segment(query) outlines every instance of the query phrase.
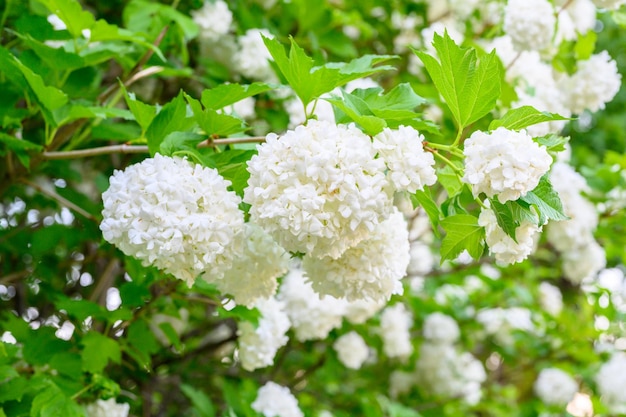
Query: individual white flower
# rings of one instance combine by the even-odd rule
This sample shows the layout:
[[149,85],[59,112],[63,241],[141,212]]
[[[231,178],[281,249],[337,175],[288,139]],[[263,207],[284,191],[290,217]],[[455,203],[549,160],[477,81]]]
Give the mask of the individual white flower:
[[504,25],[504,30],[511,38],[516,49],[520,51],[527,50],[536,50],[540,51],[550,46],[556,22],[555,11],[551,3],[546,0],[508,0],[505,10]]
[[432,153],[425,152],[423,146],[424,136],[412,127],[400,126],[396,129],[386,128],[373,138],[373,146],[378,152],[379,157],[383,159],[388,169],[388,177],[397,191],[407,191],[412,194],[418,190],[423,190],[425,185],[432,185],[437,182],[434,166],[435,162]]
[[545,404],[554,405],[565,406],[571,401],[578,390],[578,384],[568,373],[556,368],[546,368],[540,372],[534,384],[534,390],[537,395]]
[[381,315],[379,333],[383,341],[383,350],[386,356],[390,358],[398,358],[403,360],[409,357],[413,351],[413,346],[411,342],[410,330],[413,324],[411,313],[402,303],[398,303],[386,308]]
[[562,310],[563,306],[563,299],[562,294],[558,287],[555,286],[546,282],[542,282],[539,286],[539,301],[542,308],[548,313],[553,316],[558,316]]
[[244,369],[249,371],[268,366],[273,365],[275,356],[278,350],[287,343],[288,339],[286,334],[290,327],[289,319],[287,315],[283,310],[283,304],[275,298],[257,300],[256,307],[262,315],[256,328],[253,324],[245,320],[239,324],[238,334],[239,350],[239,358]]
[[246,33],[238,38],[239,49],[235,53],[232,58],[234,67],[242,76],[252,79],[268,82],[276,82],[277,78],[268,60],[272,59],[271,55],[264,44],[262,36],[273,39],[273,35],[265,29],[248,29]]
[[613,355],[609,361],[603,364],[595,378],[596,384],[601,397],[601,401],[608,409],[611,414],[619,414],[626,413],[626,390],[623,389],[626,385],[626,354],[622,353],[618,353]]
[[215,41],[229,32],[233,17],[232,12],[230,11],[226,2],[222,0],[206,1],[201,9],[191,11],[191,15],[194,22],[198,25],[200,30],[199,34],[200,38],[211,41]]
[[130,405],[126,403],[117,403],[114,398],[109,398],[111,399],[105,400],[100,399],[93,403],[89,404],[85,406],[85,410],[88,417],[127,417],[130,409]]
[[567,76],[562,79],[560,86],[566,95],[566,102],[572,112],[577,114],[581,113],[586,109],[595,112],[605,108],[605,104],[612,100],[620,89],[621,83],[621,75],[618,71],[616,62],[610,56],[607,51],[603,51],[593,55],[587,60],[578,62],[578,69],[571,77]]
[[328,122],[310,120],[306,126],[299,126],[280,137],[272,133],[268,135],[264,144],[258,146],[258,155],[253,156],[247,164],[250,175],[248,186],[244,191],[244,201],[251,205],[250,212],[251,220],[263,227],[286,249],[293,252],[303,252],[316,257],[329,256],[336,259],[350,247],[369,237],[376,227],[391,214],[392,202],[389,188],[384,173],[384,161],[377,159],[369,137],[352,125],[335,125]]
[[268,298],[275,294],[278,285],[277,278],[289,271],[289,254],[282,248],[260,227],[251,223],[245,223],[245,233],[242,237],[243,241],[243,251],[233,262],[233,266],[225,273],[224,278],[215,282],[218,288],[222,293],[232,295],[235,303],[251,307],[258,298]]
[[495,256],[496,262],[501,265],[507,265],[523,261],[535,250],[535,242],[538,238],[542,228],[529,221],[522,221],[519,226],[515,229],[515,235],[517,242],[510,236],[498,225],[496,217],[492,209],[488,208],[489,204],[487,199],[487,208],[482,209],[478,219],[478,225],[485,227],[485,241],[489,248],[489,253]]
[[336,351],[340,362],[348,368],[355,369],[360,369],[362,365],[368,357],[369,353],[369,349],[363,338],[359,334],[354,331],[352,331],[339,337],[333,345],[334,350]]
[[423,337],[432,343],[452,344],[458,340],[460,335],[460,331],[457,322],[450,316],[437,312],[427,315],[423,325]]
[[394,208],[393,214],[386,220],[375,227],[370,237],[347,250],[337,260],[329,257],[319,259],[308,255],[303,258],[303,265],[306,275],[314,290],[323,295],[328,295],[353,301],[359,299],[370,299],[380,301],[386,301],[394,294],[401,294],[403,289],[400,280],[406,275],[406,271],[410,258],[407,226],[403,216]]
[[517,132],[500,127],[490,133],[479,131],[474,132],[465,142],[464,153],[466,158],[465,163],[465,174],[462,180],[471,185],[475,196],[483,192],[490,198],[498,194],[498,200],[502,203],[512,200],[516,200],[537,186],[541,177],[549,170],[552,160],[545,147],[534,142],[530,136],[523,131]]
[[301,341],[320,339],[326,338],[330,331],[341,326],[342,320],[346,307],[346,302],[330,296],[322,298],[312,288],[310,284],[305,281],[302,269],[295,267],[283,278],[277,298],[284,303],[284,310],[289,317],[297,339]]
[[304,417],[303,413],[299,408],[297,399],[293,395],[287,387],[282,386],[270,381],[258,390],[256,399],[251,405],[254,410],[262,414],[266,417]]
[[344,316],[351,324],[362,324],[372,317],[384,307],[386,303],[386,300],[361,299],[356,300],[345,303],[345,309]]
[[615,10],[620,9],[621,5],[626,4],[626,0],[593,0],[593,2],[599,9]]
[[579,284],[585,280],[592,278],[601,270],[606,267],[606,254],[604,249],[593,239],[583,246],[574,248],[562,254],[563,268],[564,277],[574,284]]
[[102,195],[104,206],[101,227],[104,239],[118,247],[123,253],[141,260],[144,267],[151,264],[192,285],[198,275],[204,272],[204,278],[211,281],[221,278],[226,270],[230,268],[234,257],[238,255],[237,237],[243,229],[244,217],[238,206],[241,200],[236,194],[226,188],[232,184],[220,176],[216,170],[198,165],[177,157],[171,158],[157,154],[154,158],[149,158],[122,171],[116,170],[110,180],[110,186]]

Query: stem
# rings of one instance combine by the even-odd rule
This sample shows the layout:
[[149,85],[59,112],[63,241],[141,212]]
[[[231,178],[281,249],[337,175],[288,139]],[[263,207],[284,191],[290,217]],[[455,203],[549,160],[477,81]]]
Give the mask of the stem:
[[433,155],[437,158],[441,159],[444,163],[452,168],[456,175],[460,178],[461,176],[462,170],[459,168],[451,161],[447,158],[442,155],[438,152],[436,151],[432,151]]
[[573,3],[573,0],[567,0],[563,5],[557,12],[557,16],[558,15],[562,12]]
[[436,143],[431,142],[427,142],[424,144],[430,148],[446,151],[456,156],[464,157],[462,156],[464,156],[462,151],[457,147],[453,145],[447,145]]
[[71,399],[74,400],[75,400],[94,386],[94,383],[91,383],[86,386],[73,395],[72,395]]
[[517,54],[510,63],[506,66],[505,71],[505,72],[509,70],[516,62],[521,56],[522,55],[522,51],[519,51]]
[[86,218],[95,222],[99,223],[97,219],[92,215],[80,207],[53,191],[46,190],[46,189],[26,179],[23,178],[19,180],[24,184],[33,188],[43,194],[55,200],[60,204],[69,208],[80,214]]
[[460,126],[455,139],[451,146],[452,147],[458,147],[459,144],[462,136],[463,130],[462,126],[461,128]]
[[5,4],[5,7],[2,16],[0,20],[0,33],[4,33],[4,26],[10,10],[12,6],[13,2],[13,0],[7,0]]

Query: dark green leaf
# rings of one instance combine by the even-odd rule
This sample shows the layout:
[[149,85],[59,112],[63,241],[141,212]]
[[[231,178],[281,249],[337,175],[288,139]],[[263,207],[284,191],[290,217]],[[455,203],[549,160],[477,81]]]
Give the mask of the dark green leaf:
[[483,227],[478,225],[478,219],[473,216],[465,214],[458,214],[441,220],[442,226],[447,233],[442,242],[441,251],[442,262],[448,259],[455,259],[464,249],[475,259],[479,259],[482,254],[484,249],[484,238],[485,232]]
[[34,397],[30,414],[31,417],[56,417],[60,416],[67,417],[81,417],[85,416],[84,409],[73,400],[65,395],[60,388],[50,382],[47,388]]
[[82,340],[82,344],[84,348],[82,355],[82,363],[84,371],[94,373],[101,373],[111,360],[115,363],[119,363],[121,359],[121,350],[118,342],[95,331],[91,331],[84,336]]
[[547,176],[543,176],[535,189],[529,192],[524,196],[519,199],[526,203],[535,206],[539,214],[541,224],[544,224],[548,219],[560,221],[561,220],[566,220],[569,218],[564,214],[562,204],[557,192],[553,188]]
[[509,205],[500,203],[497,199],[489,199],[492,211],[494,212],[498,224],[501,229],[510,237],[517,243],[516,235],[515,231],[520,224],[519,220],[515,218],[515,216]]
[[531,106],[523,106],[521,107],[509,110],[501,119],[497,119],[492,121],[489,126],[489,130],[494,130],[499,127],[503,127],[510,130],[518,130],[523,129],[529,126],[544,122],[562,120],[572,120],[554,113],[542,112]]
[[[178,96],[161,108],[152,121],[146,131],[146,137],[148,141],[148,145],[151,156],[158,152],[161,143],[167,135],[175,131],[182,131],[187,129],[190,124],[186,117],[186,104],[182,92]],[[144,104],[143,108],[146,109]]]
[[159,328],[163,333],[168,341],[176,350],[181,351],[182,349],[181,341],[178,334],[170,322],[163,322],[158,325]]
[[81,33],[83,29],[90,29],[95,22],[95,18],[91,13],[84,11],[78,0],[37,0],[49,10],[51,14],[56,14],[65,24],[69,33],[75,38],[82,37]]
[[243,99],[256,95],[274,88],[274,87],[268,84],[258,82],[249,85],[231,84],[222,84],[214,88],[205,90],[202,93],[201,101],[205,108],[209,109],[218,110],[230,105],[238,102]]
[[215,417],[215,408],[209,397],[203,392],[192,387],[192,386],[185,384],[181,385],[181,390],[191,401],[193,405],[195,410],[200,417]]
[[128,328],[126,340],[127,344],[124,345],[124,351],[134,358],[142,368],[148,368],[151,363],[151,355],[157,352],[160,348],[160,347],[153,333],[150,329],[147,323],[143,320],[137,320]]
[[120,293],[120,297],[124,306],[129,307],[136,307],[143,306],[146,302],[151,296],[150,292],[147,286],[138,283],[134,281],[130,281],[125,283],[121,285],[119,289]]

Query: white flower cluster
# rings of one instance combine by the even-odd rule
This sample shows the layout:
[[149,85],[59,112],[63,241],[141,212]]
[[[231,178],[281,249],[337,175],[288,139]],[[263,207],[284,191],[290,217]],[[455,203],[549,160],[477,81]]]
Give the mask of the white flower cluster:
[[220,176],[216,170],[193,164],[184,159],[165,157],[158,154],[153,158],[149,158],[122,171],[116,170],[110,180],[109,189],[103,193],[103,220],[100,226],[104,239],[118,247],[121,251],[142,261],[145,266],[151,264],[185,281],[191,286],[198,275],[204,273],[204,278],[210,281],[221,279],[238,253],[238,236],[243,229],[244,217],[238,206],[241,200],[234,192],[228,191],[229,182]]
[[534,390],[536,394],[545,404],[552,405],[565,406],[571,401],[578,390],[578,384],[568,373],[556,368],[546,368],[540,372],[534,384]]
[[534,142],[530,136],[523,131],[517,132],[501,127],[490,133],[476,131],[465,142],[464,152],[465,156],[465,174],[462,180],[471,185],[475,196],[483,192],[490,198],[498,194],[498,200],[502,203],[511,200],[516,200],[537,186],[541,177],[549,170],[552,160],[545,147]]
[[248,164],[250,179],[244,193],[244,201],[252,206],[250,210],[251,219],[265,229],[286,249],[293,252],[303,252],[316,257],[329,256],[336,259],[348,249],[368,237],[377,225],[388,217],[391,211],[390,191],[384,173],[384,161],[375,158],[375,152],[369,138],[354,126],[335,125],[327,122],[311,120],[307,126],[300,126],[280,137],[269,133],[264,144],[258,146],[258,155],[253,156]]
[[613,99],[619,90],[621,85],[621,75],[618,71],[616,62],[610,56],[607,51],[602,51],[601,53],[592,55],[588,60],[579,61],[577,71],[570,77],[564,77],[560,86],[566,95],[566,102],[573,113],[580,113],[587,109],[594,112],[605,108],[605,104]]
[[235,52],[232,58],[233,67],[243,76],[251,79],[268,82],[276,82],[277,78],[269,62],[272,58],[263,41],[262,35],[268,38],[273,38],[273,35],[266,29],[248,29],[246,33],[238,38],[238,48]]
[[130,405],[126,403],[117,403],[114,398],[111,398],[107,400],[102,400],[100,399],[93,403],[89,404],[85,406],[86,415],[89,417],[127,417],[129,413],[130,409]]
[[218,288],[223,294],[229,294],[233,296],[233,300],[238,304],[250,306],[260,298],[268,298],[275,294],[278,285],[277,278],[289,271],[289,254],[282,248],[265,232],[258,226],[252,223],[246,223],[243,238],[243,251],[233,262],[232,268],[225,273],[224,279],[215,282]]
[[401,126],[397,129],[386,128],[374,138],[373,144],[379,155],[385,162],[388,169],[387,175],[391,183],[399,191],[407,191],[414,194],[417,190],[423,190],[425,185],[433,185],[437,180],[436,174],[433,167],[435,163],[433,155],[424,151],[423,146],[424,136],[412,127]]
[[559,315],[563,308],[563,297],[561,292],[559,288],[553,285],[546,282],[542,282],[539,286],[539,301],[542,308],[549,314],[555,317]]
[[503,308],[498,307],[480,310],[476,316],[476,320],[484,326],[486,333],[495,337],[496,341],[505,346],[510,345],[514,342],[512,335],[512,331],[516,331],[533,332],[535,329],[530,310],[521,307]]
[[410,258],[409,252],[410,247],[406,222],[402,214],[394,208],[393,214],[386,220],[375,227],[370,238],[362,241],[344,252],[340,258],[334,260],[330,257],[318,258],[308,255],[303,258],[303,266],[307,276],[313,287],[318,293],[346,299],[352,301],[364,298],[379,301],[386,301],[394,294],[401,294],[403,290],[400,281],[405,275]]
[[258,390],[256,400],[251,404],[252,409],[262,414],[266,417],[304,417],[303,413],[299,408],[297,399],[293,395],[287,387],[282,386],[270,381]]
[[489,253],[495,256],[496,262],[501,265],[507,265],[520,262],[527,258],[535,250],[535,244],[539,237],[542,228],[529,221],[523,220],[515,230],[515,235],[517,242],[510,236],[499,226],[494,212],[489,206],[489,201],[485,199],[485,204],[487,208],[482,209],[478,219],[478,225],[485,227],[485,241],[489,248]]
[[390,358],[398,358],[402,360],[407,359],[413,352],[413,346],[411,342],[410,330],[413,324],[411,312],[402,303],[398,303],[383,310],[380,321],[379,333],[383,341],[383,350],[386,356]]
[[423,326],[423,334],[424,338],[433,343],[452,344],[458,340],[460,336],[460,331],[457,322],[451,317],[439,312],[435,312],[426,317]]
[[283,310],[283,306],[281,302],[273,298],[268,299],[259,299],[256,304],[257,308],[262,315],[256,328],[251,322],[244,321],[239,324],[238,334],[239,338],[239,357],[242,366],[245,370],[252,371],[256,369],[272,365],[277,351],[288,342],[288,338],[286,334],[290,327],[289,319],[287,315]]
[[222,0],[206,1],[201,9],[190,12],[194,22],[199,26],[200,30],[199,35],[201,39],[212,41],[216,41],[221,37],[229,32],[233,17],[232,12],[230,11],[226,2]]
[[516,49],[520,51],[527,50],[536,50],[540,51],[550,46],[556,22],[555,11],[551,3],[546,0],[508,0],[505,10],[504,25],[504,30],[511,38]]
[[608,409],[611,414],[619,414],[626,413],[626,391],[624,388],[626,385],[626,354],[622,353],[614,354],[609,361],[603,364],[595,378],[596,383],[602,402]]
[[369,355],[369,349],[363,338],[359,334],[354,331],[352,331],[339,337],[333,345],[334,350],[337,352],[338,358],[342,364],[351,369],[360,369],[362,365],[367,359]]

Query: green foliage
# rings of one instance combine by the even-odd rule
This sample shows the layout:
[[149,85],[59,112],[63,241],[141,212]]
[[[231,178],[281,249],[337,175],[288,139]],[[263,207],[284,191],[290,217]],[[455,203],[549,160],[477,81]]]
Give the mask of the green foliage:
[[559,115],[547,112],[541,112],[531,106],[523,106],[521,107],[509,110],[501,119],[494,120],[490,123],[489,128],[491,131],[501,127],[511,130],[519,130],[539,123],[560,120],[572,120]]
[[484,250],[484,245],[483,241],[485,232],[483,227],[478,225],[478,219],[473,216],[465,214],[456,214],[443,219],[440,223],[443,229],[447,232],[442,242],[441,250],[442,262],[446,260],[456,258],[463,250],[467,250],[470,255],[476,259],[480,258]]

